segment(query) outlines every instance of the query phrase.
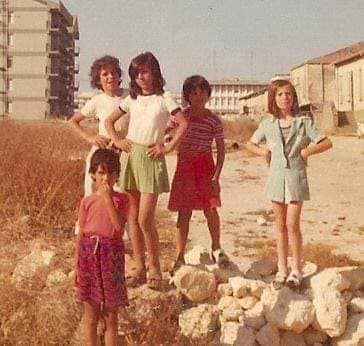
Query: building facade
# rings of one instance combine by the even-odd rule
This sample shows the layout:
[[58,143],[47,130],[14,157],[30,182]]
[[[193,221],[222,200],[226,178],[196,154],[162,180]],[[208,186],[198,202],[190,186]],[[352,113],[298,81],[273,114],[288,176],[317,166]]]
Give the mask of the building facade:
[[335,64],[339,61],[346,61],[360,52],[364,49],[364,42],[358,42],[358,43],[348,46],[327,54],[311,59],[300,65],[291,69],[290,75],[292,84],[295,86],[300,106],[311,104],[321,104],[334,102],[336,107],[338,107],[337,100],[337,78],[335,70]]
[[74,95],[78,88],[78,82],[74,79],[79,69],[74,59],[79,55],[79,50],[75,43],[79,36],[77,17],[71,15],[61,2],[45,0],[1,0],[0,5],[0,47],[1,51],[0,64],[0,82],[1,86],[0,95],[0,115],[4,117],[23,119],[43,119],[54,116],[67,116],[73,113],[74,105]]
[[211,89],[211,96],[209,101],[206,107],[218,114],[223,115],[239,114],[239,99],[244,96],[252,92],[257,91],[267,86],[268,84],[254,81],[246,81],[238,79],[231,80],[210,81]]
[[361,118],[361,121],[364,121],[364,49],[355,56],[351,57],[348,59],[343,59],[335,63],[335,72],[337,85],[336,100],[336,107],[339,112],[354,112],[357,117]]

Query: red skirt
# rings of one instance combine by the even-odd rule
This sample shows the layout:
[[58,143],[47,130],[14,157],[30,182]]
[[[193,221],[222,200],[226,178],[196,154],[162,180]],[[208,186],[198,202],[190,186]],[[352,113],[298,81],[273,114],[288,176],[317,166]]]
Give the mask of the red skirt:
[[78,262],[78,286],[76,291],[78,300],[91,302],[107,309],[113,309],[120,307],[127,306],[128,302],[125,278],[125,253],[123,244],[121,239],[84,235],[80,247]]
[[215,166],[211,152],[202,152],[198,153],[192,152],[184,152],[182,153],[178,153],[176,171],[172,183],[168,208],[169,210],[174,211],[206,210],[221,207],[220,193],[212,191],[211,180],[215,170]]

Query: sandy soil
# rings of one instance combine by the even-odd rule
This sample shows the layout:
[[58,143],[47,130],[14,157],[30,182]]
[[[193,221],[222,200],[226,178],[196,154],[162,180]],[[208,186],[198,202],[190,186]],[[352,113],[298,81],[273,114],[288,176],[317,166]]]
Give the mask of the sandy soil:
[[[354,137],[332,137],[334,147],[329,151],[310,158],[309,163],[308,174],[311,193],[311,201],[305,202],[302,217],[302,226],[304,243],[319,243],[333,246],[338,253],[343,253],[355,260],[364,261],[364,140],[359,140]],[[222,227],[222,245],[231,256],[244,256],[254,254],[255,249],[247,243],[256,245],[263,241],[268,242],[274,239],[274,225],[271,219],[266,226],[260,226],[257,222],[257,218],[266,211],[270,209],[270,202],[264,197],[264,189],[267,173],[267,169],[261,157],[251,157],[246,151],[243,150],[227,154],[221,180],[223,205],[220,211]],[[198,244],[209,244],[209,236],[204,217],[202,212],[194,212],[190,228],[190,235],[191,245]],[[176,156],[167,156],[167,162],[172,180]],[[168,195],[164,194],[160,199],[159,208],[165,208],[168,200]]]

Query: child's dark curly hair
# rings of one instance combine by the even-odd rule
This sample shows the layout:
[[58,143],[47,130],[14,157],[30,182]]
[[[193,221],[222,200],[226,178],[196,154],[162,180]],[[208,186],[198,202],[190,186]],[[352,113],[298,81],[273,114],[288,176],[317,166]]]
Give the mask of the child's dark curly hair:
[[90,84],[92,88],[96,88],[102,90],[102,88],[100,82],[100,73],[103,68],[107,67],[111,67],[115,70],[119,77],[119,84],[120,86],[122,73],[119,60],[118,60],[115,56],[106,55],[102,57],[95,60],[91,66],[89,75],[90,77]]
[[192,93],[198,88],[201,90],[205,91],[207,94],[209,98],[211,94],[211,87],[208,81],[203,77],[199,75],[194,75],[187,78],[186,79],[183,84],[183,96],[185,100],[189,103],[190,103],[189,97],[191,93]]
[[120,170],[119,156],[113,151],[109,149],[97,149],[93,154],[91,158],[90,163],[89,173],[94,174],[95,174],[97,170],[100,165],[109,173],[115,173],[119,176]]

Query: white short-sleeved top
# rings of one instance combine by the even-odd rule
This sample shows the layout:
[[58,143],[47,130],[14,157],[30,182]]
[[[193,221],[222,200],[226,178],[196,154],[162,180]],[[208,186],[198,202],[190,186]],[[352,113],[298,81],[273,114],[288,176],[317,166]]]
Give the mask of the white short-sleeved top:
[[180,108],[173,99],[170,92],[165,92],[161,95],[138,95],[136,99],[134,99],[129,96],[122,100],[119,107],[122,111],[130,114],[130,119],[128,132],[126,137],[133,142],[147,146],[159,143],[163,143],[165,132],[170,115],[174,111]]
[[108,95],[103,92],[92,97],[83,107],[80,111],[81,114],[88,118],[94,117],[99,120],[99,126],[98,133],[104,136],[109,137],[104,124],[106,117],[110,115],[115,109],[117,109],[121,101],[129,95],[129,91],[126,89],[122,89],[121,96],[112,97]]

